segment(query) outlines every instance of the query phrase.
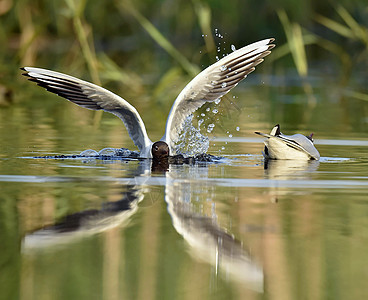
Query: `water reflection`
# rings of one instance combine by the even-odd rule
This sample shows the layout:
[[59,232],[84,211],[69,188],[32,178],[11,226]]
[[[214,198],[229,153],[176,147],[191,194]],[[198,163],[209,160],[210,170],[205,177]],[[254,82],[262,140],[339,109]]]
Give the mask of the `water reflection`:
[[103,203],[101,209],[88,209],[65,216],[62,221],[55,224],[36,231],[30,234],[26,235],[23,241],[23,249],[27,250],[45,247],[59,246],[67,244],[82,238],[106,231],[115,227],[120,227],[126,225],[138,209],[138,204],[143,200],[144,196],[146,176],[149,171],[149,160],[139,162],[136,170],[132,172],[131,180],[120,188],[123,190],[121,200]]
[[279,199],[279,196],[284,195],[290,193],[295,193],[295,191],[285,191],[284,187],[279,186],[279,180],[292,180],[293,183],[295,179],[296,180],[305,180],[310,179],[311,175],[318,169],[320,162],[319,160],[282,160],[264,159],[264,175],[265,179],[269,179],[273,180],[268,191],[269,201],[273,203],[277,203]]
[[264,170],[265,178],[272,179],[285,179],[283,180],[292,179],[306,179],[310,178],[310,175],[318,169],[320,161],[314,160],[309,161],[305,160],[279,160],[265,159],[264,164]]
[[205,181],[201,182],[186,179],[189,171],[192,179],[203,177],[208,177],[208,167],[204,165],[180,165],[158,166],[153,164],[148,160],[139,161],[136,168],[132,173],[130,182],[120,186],[124,191],[121,200],[103,203],[100,209],[91,209],[80,211],[64,217],[62,221],[34,232],[25,236],[22,247],[25,252],[38,249],[51,249],[62,246],[69,246],[87,237],[100,233],[109,231],[114,228],[126,226],[138,210],[138,205],[148,193],[146,188],[153,185],[153,181],[157,178],[157,185],[161,185],[164,178],[164,195],[168,211],[171,217],[173,227],[183,238],[189,246],[189,252],[194,259],[206,262],[214,268],[213,276],[240,282],[248,288],[258,291],[263,291],[263,283],[264,279],[263,270],[259,263],[255,262],[242,243],[229,232],[218,224],[217,215],[214,211],[209,215],[195,209],[196,199],[192,196],[197,192],[205,194],[206,189],[211,188],[212,184]]
[[[199,259],[208,263],[215,267],[215,276],[219,275],[224,278],[239,281],[247,287],[257,291],[263,291],[263,271],[260,265],[252,259],[248,252],[244,249],[243,244],[232,235],[218,225],[216,213],[212,212],[211,216],[205,216],[203,213],[196,211],[193,201],[193,189],[206,189],[206,184],[200,186],[193,180],[184,180],[180,179],[180,171],[176,172],[177,169],[172,168],[166,175],[167,181],[165,189],[165,199],[168,211],[172,218],[172,222],[175,229],[185,240],[189,246],[189,252],[195,259]],[[202,176],[201,172],[196,172],[192,175],[200,177]],[[202,172],[207,170],[203,167]]]
[[63,220],[54,225],[48,226],[31,234],[27,235],[24,239],[23,244],[24,249],[28,249],[54,246],[58,246],[70,243],[78,239],[102,232],[118,226],[122,226],[128,222],[131,217],[138,209],[138,204],[143,198],[143,194],[132,185],[126,185],[127,190],[124,194],[121,200],[113,202],[108,202],[103,204],[100,210],[93,209],[81,211],[70,215],[65,216]]

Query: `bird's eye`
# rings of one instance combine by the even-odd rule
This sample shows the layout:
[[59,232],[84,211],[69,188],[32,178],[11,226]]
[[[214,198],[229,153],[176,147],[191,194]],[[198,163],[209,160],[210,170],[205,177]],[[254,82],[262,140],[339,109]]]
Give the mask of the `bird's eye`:
[[158,149],[158,146],[155,146],[154,150],[157,151],[158,151],[159,147]]

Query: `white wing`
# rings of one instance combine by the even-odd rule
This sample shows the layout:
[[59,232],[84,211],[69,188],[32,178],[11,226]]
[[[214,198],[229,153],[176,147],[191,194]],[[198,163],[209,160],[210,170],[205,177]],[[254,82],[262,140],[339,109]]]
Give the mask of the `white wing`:
[[166,125],[165,134],[162,139],[173,149],[174,144],[178,137],[182,128],[185,118],[207,102],[212,102],[226,94],[250,73],[254,70],[256,65],[260,64],[265,56],[269,54],[274,45],[270,44],[274,39],[270,38],[251,44],[233,52],[207,68],[197,75],[182,91],[175,100],[168,117]]
[[21,68],[26,71],[24,75],[30,77],[29,81],[34,81],[40,86],[80,106],[93,110],[103,110],[114,114],[120,118],[124,123],[129,134],[134,143],[139,149],[141,153],[141,157],[151,157],[151,147],[152,143],[148,136],[143,122],[139,114],[135,108],[124,99],[105,89],[96,85],[76,78],[68,75],[53,71],[39,68],[27,67]]

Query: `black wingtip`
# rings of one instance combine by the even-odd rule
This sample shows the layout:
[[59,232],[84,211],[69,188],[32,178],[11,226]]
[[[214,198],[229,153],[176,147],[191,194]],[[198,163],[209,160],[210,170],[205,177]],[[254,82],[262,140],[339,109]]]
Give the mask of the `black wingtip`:
[[21,67],[20,70],[24,71],[27,73],[22,73],[21,75],[29,77],[31,77],[28,73],[28,71],[24,68],[26,67]]

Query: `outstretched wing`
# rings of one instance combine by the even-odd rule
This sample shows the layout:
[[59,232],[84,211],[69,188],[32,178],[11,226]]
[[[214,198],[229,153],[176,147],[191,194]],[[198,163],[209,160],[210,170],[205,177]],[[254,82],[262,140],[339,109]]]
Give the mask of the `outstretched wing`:
[[250,73],[255,70],[255,67],[263,61],[263,58],[269,54],[274,45],[270,44],[274,39],[270,38],[251,44],[233,52],[210,66],[195,77],[182,91],[175,100],[168,117],[166,125],[165,134],[162,139],[172,148],[179,135],[183,125],[185,118],[207,102],[212,102],[226,94]]
[[134,143],[139,149],[142,155],[150,148],[152,143],[148,137],[143,121],[135,108],[124,99],[105,89],[96,85],[76,78],[68,75],[53,71],[39,68],[25,67],[21,70],[27,71],[24,75],[30,77],[29,80],[35,82],[40,86],[51,92],[56,94],[82,107],[94,110],[103,110],[114,114],[120,118],[124,123],[130,136]]

